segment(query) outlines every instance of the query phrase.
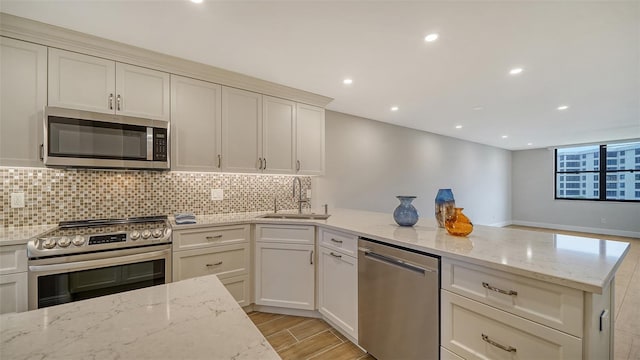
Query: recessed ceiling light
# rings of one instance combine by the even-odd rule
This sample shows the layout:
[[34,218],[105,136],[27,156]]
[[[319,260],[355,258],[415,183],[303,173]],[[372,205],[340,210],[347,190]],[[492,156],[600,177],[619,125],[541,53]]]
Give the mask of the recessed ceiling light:
[[534,144],[530,142],[526,144],[529,146],[532,146]]
[[508,135],[502,135],[502,139],[504,139],[508,138]]
[[432,42],[438,39],[439,35],[437,33],[433,33],[428,35],[423,39],[427,42]]
[[189,0],[194,3],[199,4],[203,2],[203,0]]
[[399,110],[399,107],[397,106],[393,106],[389,109],[392,111],[394,111],[394,112]]
[[481,106],[475,106],[473,109],[473,110],[478,111],[485,109]]
[[521,68],[514,68],[509,71],[509,74],[514,75],[515,75],[519,74],[523,72],[523,69]]
[[570,107],[566,105],[560,105],[562,106],[558,106],[557,109],[558,110],[563,111],[568,109]]
[[455,127],[456,129],[460,129],[464,126],[460,125],[456,125]]
[[353,82],[354,81],[350,78],[347,78],[343,80],[343,84],[347,85],[351,85]]

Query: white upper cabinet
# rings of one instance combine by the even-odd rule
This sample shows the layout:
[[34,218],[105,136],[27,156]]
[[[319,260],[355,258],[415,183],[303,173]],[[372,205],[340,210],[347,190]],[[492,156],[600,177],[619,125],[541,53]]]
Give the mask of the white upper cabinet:
[[267,96],[263,96],[263,160],[262,172],[269,173],[289,174],[294,173],[295,165],[295,141],[296,133],[295,129],[296,115],[296,102]]
[[296,166],[297,174],[304,175],[323,175],[325,166],[325,112],[323,108],[313,106],[304,104],[297,104],[297,116],[296,129],[297,127]]
[[16,40],[0,37],[0,166],[44,166],[39,158],[39,148],[42,141],[42,112],[46,102],[46,92],[47,52],[46,47]]
[[115,113],[115,62],[113,61],[86,55],[65,51],[49,47],[48,100],[49,106],[53,106],[105,113]]
[[171,75],[171,124],[172,168],[176,170],[201,171],[215,171],[221,169],[221,116],[222,86],[215,84],[174,75]]
[[55,49],[49,47],[49,65],[48,104],[52,106],[107,113],[112,113],[168,121],[170,117],[169,88],[169,74],[162,72],[86,55]]
[[222,167],[224,171],[235,172],[256,172],[261,170],[264,162],[262,158],[262,95],[257,93],[222,86]]
[[170,90],[170,77],[168,73],[161,72],[149,69],[121,63],[116,63],[116,113],[124,115],[131,116],[169,121],[170,117],[170,98],[169,94]]

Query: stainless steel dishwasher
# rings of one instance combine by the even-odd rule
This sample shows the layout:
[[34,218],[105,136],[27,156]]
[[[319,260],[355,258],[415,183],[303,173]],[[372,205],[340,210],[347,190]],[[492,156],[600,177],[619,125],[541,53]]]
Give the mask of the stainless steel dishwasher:
[[439,333],[439,298],[440,278],[439,274],[440,260],[437,256],[421,253],[411,250],[387,245],[368,239],[360,238],[358,244],[358,342],[364,349],[378,360],[438,359],[440,338]]

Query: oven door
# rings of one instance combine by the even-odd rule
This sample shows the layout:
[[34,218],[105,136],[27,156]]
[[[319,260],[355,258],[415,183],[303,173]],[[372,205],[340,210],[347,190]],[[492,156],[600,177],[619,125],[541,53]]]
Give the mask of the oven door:
[[171,245],[159,245],[157,246],[104,252],[33,260],[29,260],[29,310],[97,297],[171,282]]

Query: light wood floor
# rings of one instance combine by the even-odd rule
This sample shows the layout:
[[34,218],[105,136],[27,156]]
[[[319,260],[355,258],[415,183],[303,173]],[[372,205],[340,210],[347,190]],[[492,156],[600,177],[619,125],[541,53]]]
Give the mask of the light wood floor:
[[[307,359],[322,360],[348,360],[365,359],[374,360],[371,356],[365,353],[325,322],[319,319],[254,312],[248,315],[282,358],[286,360],[290,359],[301,360]],[[640,360],[640,239],[624,237],[516,226],[508,226],[514,228],[595,238],[628,242],[631,246],[630,250],[616,274],[615,300],[615,338],[614,342],[615,360]]]
[[343,336],[324,321],[320,319],[256,312],[252,312],[248,314],[250,318],[281,357],[285,360],[304,360],[308,359],[319,360],[341,360],[374,359]]
[[566,231],[517,226],[508,226],[514,228],[587,237],[628,242],[631,246],[629,251],[616,275],[615,288],[615,318],[614,355],[615,360],[640,360],[640,239],[625,237]]

